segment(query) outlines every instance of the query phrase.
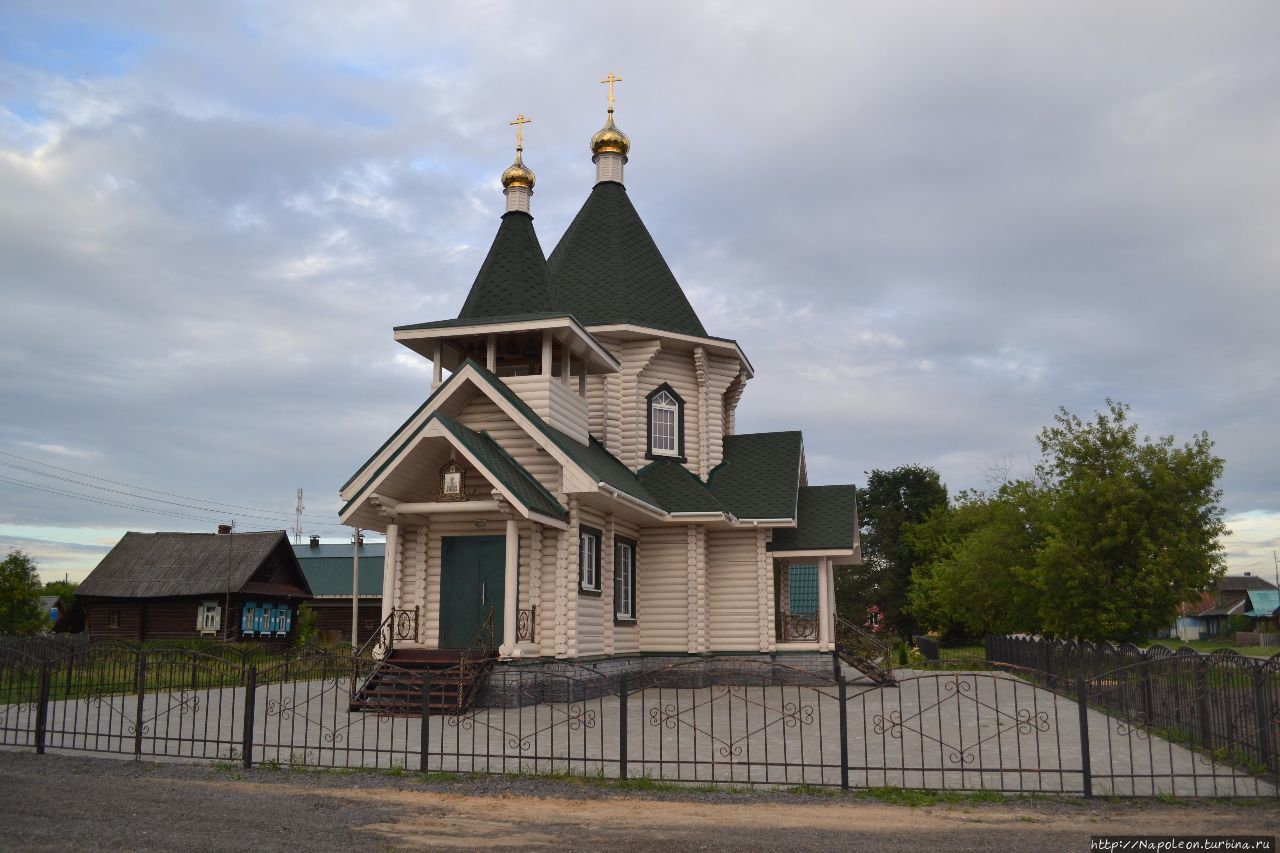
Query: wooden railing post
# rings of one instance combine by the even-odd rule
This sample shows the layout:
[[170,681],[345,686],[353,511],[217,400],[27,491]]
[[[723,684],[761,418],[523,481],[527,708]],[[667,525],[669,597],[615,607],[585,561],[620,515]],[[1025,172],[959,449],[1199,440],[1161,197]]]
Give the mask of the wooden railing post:
[[249,665],[244,682],[245,686],[244,713],[242,739],[242,754],[243,767],[247,769],[252,768],[252,749],[254,733],[255,700],[257,681],[257,670],[256,665]]

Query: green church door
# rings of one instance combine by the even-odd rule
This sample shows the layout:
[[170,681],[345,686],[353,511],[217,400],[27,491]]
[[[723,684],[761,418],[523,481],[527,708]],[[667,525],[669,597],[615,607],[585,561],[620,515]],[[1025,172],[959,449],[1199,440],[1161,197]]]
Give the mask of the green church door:
[[491,607],[494,615],[494,642],[500,642],[503,635],[503,618],[505,559],[505,537],[499,536],[443,537],[441,559],[440,648],[470,648]]

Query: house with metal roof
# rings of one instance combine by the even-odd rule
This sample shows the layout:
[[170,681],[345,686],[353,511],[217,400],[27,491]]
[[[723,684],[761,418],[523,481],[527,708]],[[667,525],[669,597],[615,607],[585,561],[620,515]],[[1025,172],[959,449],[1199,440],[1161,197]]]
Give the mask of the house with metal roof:
[[358,590],[358,645],[368,639],[376,631],[380,621],[385,547],[383,543],[320,543],[319,537],[311,537],[307,544],[294,544],[293,550],[312,593],[312,597],[306,605],[316,612],[315,627],[322,641],[331,644],[350,641],[352,636],[354,548],[359,547]]
[[1257,618],[1257,609],[1251,601],[1251,596],[1257,592],[1275,593],[1278,589],[1275,585],[1258,576],[1247,572],[1237,576],[1226,576],[1221,578],[1214,593],[1214,602],[1212,606],[1201,611],[1198,615],[1205,626],[1206,637],[1223,637],[1229,633],[1227,625],[1230,617],[1239,615]]
[[[516,160],[501,176],[506,205],[495,238],[457,317],[395,327],[394,340],[433,363],[430,394],[340,489],[343,523],[386,533],[380,613],[385,627],[415,614],[413,631],[395,638],[396,653],[466,649],[492,632],[497,654],[504,659],[582,660],[653,655],[829,653],[837,649],[833,566],[861,562],[855,486],[810,484],[801,431],[741,433],[736,420],[738,404],[756,370],[736,341],[707,332],[627,193],[623,175],[632,144],[614,122],[612,88],[606,125],[590,140],[596,179],[582,207],[548,257],[543,252],[530,211],[536,177],[523,160],[523,117],[518,118]],[[790,565],[805,567],[791,583]]]

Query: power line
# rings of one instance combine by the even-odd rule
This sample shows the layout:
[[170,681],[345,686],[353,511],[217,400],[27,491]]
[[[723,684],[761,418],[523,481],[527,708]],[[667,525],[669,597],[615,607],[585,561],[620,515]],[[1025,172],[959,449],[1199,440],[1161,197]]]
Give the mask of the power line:
[[[162,515],[207,523],[211,517],[224,517],[223,513],[198,507],[187,507],[209,515],[202,517],[149,506],[143,506],[95,497],[53,487],[0,477],[0,482],[23,487],[64,497],[148,513]],[[276,519],[250,515],[244,517],[276,524],[281,523]],[[332,522],[318,525],[328,527],[345,529],[345,525]]]
[[[192,501],[224,509],[234,509],[279,516],[288,518],[291,513],[207,500],[145,487],[101,477],[80,471],[59,466],[0,450],[0,455],[86,478],[145,492]],[[0,465],[4,465],[55,479],[63,479],[39,470],[30,469],[0,460]],[[332,523],[331,518],[305,514],[304,518],[323,523]],[[90,483],[82,483],[72,480],[67,481],[90,487],[111,491]],[[145,500],[158,500],[144,495],[133,495],[126,493],[119,493]]]

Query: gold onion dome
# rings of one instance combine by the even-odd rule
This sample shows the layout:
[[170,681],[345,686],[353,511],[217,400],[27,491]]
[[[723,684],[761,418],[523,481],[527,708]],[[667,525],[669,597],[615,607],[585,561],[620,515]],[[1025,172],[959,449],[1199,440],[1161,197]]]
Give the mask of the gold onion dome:
[[535,173],[522,162],[522,150],[518,147],[515,162],[502,173],[501,180],[504,189],[514,187],[523,187],[532,190],[536,181]]
[[614,124],[613,111],[610,110],[607,120],[603,128],[596,132],[591,139],[591,149],[594,155],[599,155],[605,153],[615,153],[626,157],[630,148],[630,139]]

